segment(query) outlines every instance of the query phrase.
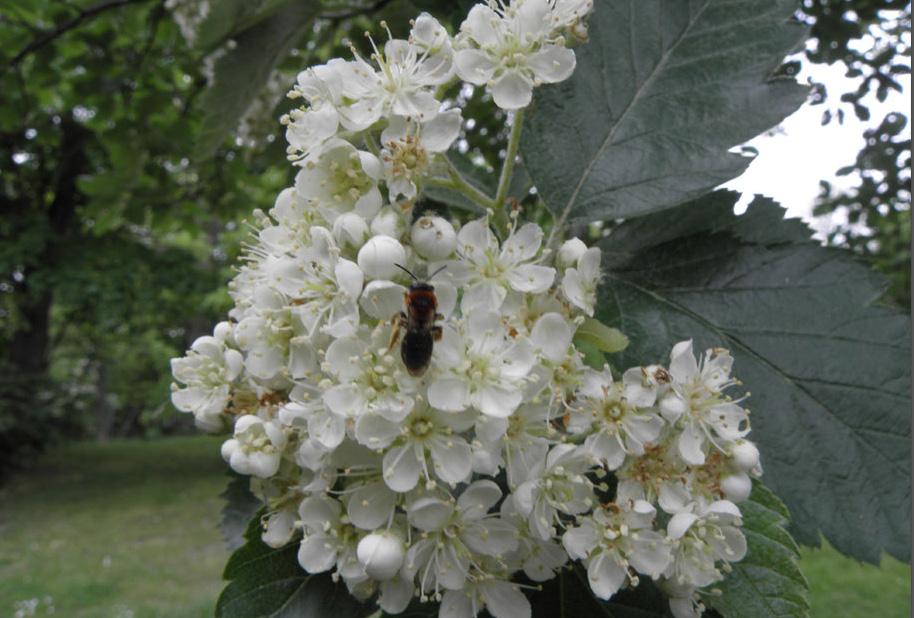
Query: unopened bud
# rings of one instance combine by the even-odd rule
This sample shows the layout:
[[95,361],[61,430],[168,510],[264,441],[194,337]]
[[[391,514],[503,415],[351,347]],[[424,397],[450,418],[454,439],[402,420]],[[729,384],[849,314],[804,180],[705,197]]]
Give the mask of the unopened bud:
[[373,236],[360,250],[357,259],[358,265],[369,278],[376,279],[391,279],[399,270],[396,265],[404,265],[406,258],[405,248],[394,238],[384,235]]
[[405,557],[405,550],[402,542],[396,535],[389,533],[372,533],[363,538],[357,546],[357,558],[369,576],[377,581],[386,581],[392,579],[399,571]]
[[429,260],[441,260],[450,256],[456,248],[457,242],[456,233],[452,225],[446,220],[440,217],[430,216],[422,216],[413,224],[411,232],[411,239],[413,246],[419,255]]
[[359,247],[365,242],[369,232],[368,226],[365,220],[360,216],[352,212],[348,212],[339,216],[333,224],[332,232],[335,240],[342,247],[348,246]]

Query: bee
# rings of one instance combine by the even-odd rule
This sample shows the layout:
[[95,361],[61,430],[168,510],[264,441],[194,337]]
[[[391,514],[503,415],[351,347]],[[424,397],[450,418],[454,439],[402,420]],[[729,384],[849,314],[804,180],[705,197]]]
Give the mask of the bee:
[[[393,318],[394,326],[389,347],[391,350],[401,336],[401,330],[405,330],[400,347],[401,358],[410,375],[418,377],[426,371],[430,362],[435,341],[441,340],[442,328],[434,323],[444,317],[437,312],[437,299],[432,285],[421,280],[403,266],[396,264],[396,266],[408,274],[414,280],[405,295],[406,310]],[[445,267],[442,267],[428,278],[433,277]]]

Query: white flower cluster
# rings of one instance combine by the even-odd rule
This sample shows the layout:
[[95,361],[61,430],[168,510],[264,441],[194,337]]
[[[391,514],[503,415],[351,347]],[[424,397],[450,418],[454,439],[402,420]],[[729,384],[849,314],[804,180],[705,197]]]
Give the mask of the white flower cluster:
[[476,5],[455,38],[426,13],[414,20],[409,40],[391,40],[368,59],[338,60],[302,72],[292,94],[307,103],[286,118],[290,157],[300,169],[293,186],[281,192],[269,213],[256,212],[255,235],[230,289],[235,304],[228,319],[173,363],[173,403],[206,431],[231,431],[221,453],[233,470],[252,477],[252,488],[265,502],[263,541],[277,548],[298,539],[300,565],[310,573],[333,572],[359,599],[375,595],[383,611],[399,614],[414,599],[439,602],[441,618],[473,617],[484,608],[496,618],[529,617],[531,608],[517,578],[543,583],[573,559],[585,564],[594,593],[605,600],[646,574],[667,589],[677,617],[701,613],[695,591],[721,579],[727,563],[741,559],[746,550],[737,503],[749,497],[752,475],[760,474],[758,450],[747,440],[748,413],[723,392],[733,384],[730,354],[714,349],[697,361],[689,341],[674,346],[669,366],[634,367],[614,378],[612,370],[587,368],[572,339],[579,323],[593,314],[600,274],[600,250],[573,238],[555,252],[545,249],[540,225],[520,222],[517,209],[500,239],[493,231],[489,215],[462,223],[414,211],[423,186],[461,130],[461,110],[444,109],[436,94],[456,77],[490,87],[495,103],[510,110],[527,105],[533,85],[567,78],[575,63],[561,33],[583,36],[590,0],[516,0],[512,5]]

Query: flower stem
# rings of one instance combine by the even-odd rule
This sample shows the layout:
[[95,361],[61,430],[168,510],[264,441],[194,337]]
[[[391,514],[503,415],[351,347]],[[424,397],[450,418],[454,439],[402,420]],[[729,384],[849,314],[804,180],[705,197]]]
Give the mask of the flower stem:
[[506,237],[509,226],[509,209],[506,203],[508,192],[513,175],[523,125],[524,113],[523,109],[518,109],[514,114],[506,155],[501,172],[494,202],[495,210],[493,221],[497,229]]
[[478,205],[483,209],[488,209],[493,208],[494,202],[491,198],[473,185],[448,161],[449,169],[449,179],[431,177],[426,182],[430,185],[453,190],[468,198],[472,202]]

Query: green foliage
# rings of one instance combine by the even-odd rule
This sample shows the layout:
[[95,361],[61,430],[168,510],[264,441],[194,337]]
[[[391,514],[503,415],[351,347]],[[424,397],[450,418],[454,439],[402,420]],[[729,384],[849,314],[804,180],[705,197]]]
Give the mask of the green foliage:
[[847,247],[871,260],[875,267],[887,275],[891,282],[887,296],[898,305],[910,309],[911,297],[911,196],[909,188],[911,181],[911,141],[908,120],[902,114],[893,112],[887,115],[878,126],[865,132],[866,146],[858,153],[854,163],[838,170],[839,177],[858,173],[861,178],[854,188],[844,192],[836,192],[828,182],[822,182],[820,195],[814,212],[818,215],[837,213],[846,216],[846,220],[834,225],[827,236],[830,244]]
[[306,616],[332,616],[336,618],[360,618],[372,613],[351,596],[342,583],[333,581],[329,574],[309,575],[302,570],[297,560],[298,542],[279,549],[270,548],[260,540],[261,529],[259,518],[253,518],[245,534],[246,544],[234,552],[228,561],[223,576],[230,581],[218,599],[216,610],[216,618],[240,618],[269,617],[274,618]]
[[863,561],[878,562],[882,549],[903,560],[910,560],[910,317],[873,304],[882,291],[882,279],[841,250],[823,248],[801,236],[799,223],[777,224],[783,211],[767,199],[757,198],[743,217],[731,214],[737,195],[721,191],[671,212],[622,224],[607,240],[604,266],[608,272],[599,299],[599,319],[628,333],[632,343],[622,355],[627,363],[663,361],[671,342],[693,337],[698,348],[721,346],[732,350],[736,359],[735,372],[751,391],[753,434],[762,452],[766,483],[787,503],[793,515],[793,530],[803,544],[817,545],[820,529],[836,548]]
[[786,530],[789,516],[786,508],[774,494],[759,482],[755,482],[750,499],[740,504],[743,520],[743,531],[747,539],[747,555],[743,560],[733,565],[733,570],[717,587],[722,594],[705,594],[705,602],[728,618],[768,618],[809,616],[808,584],[799,567],[799,549]]
[[556,215],[558,226],[567,221],[587,221],[637,216],[675,206],[741,174],[751,160],[727,151],[776,124],[803,102],[807,93],[792,80],[766,80],[788,52],[804,38],[803,28],[786,24],[796,6],[792,0],[760,3],[750,0],[727,2],[713,0],[685,3],[674,0],[653,0],[639,3],[600,3],[590,20],[590,42],[577,50],[577,67],[569,81],[537,90],[521,149],[528,169],[548,208]]
[[231,479],[220,496],[224,500],[219,527],[226,542],[228,549],[234,550],[243,545],[245,541],[245,532],[259,510],[263,507],[262,502],[250,491],[250,477],[240,475],[230,469],[227,475]]

